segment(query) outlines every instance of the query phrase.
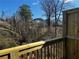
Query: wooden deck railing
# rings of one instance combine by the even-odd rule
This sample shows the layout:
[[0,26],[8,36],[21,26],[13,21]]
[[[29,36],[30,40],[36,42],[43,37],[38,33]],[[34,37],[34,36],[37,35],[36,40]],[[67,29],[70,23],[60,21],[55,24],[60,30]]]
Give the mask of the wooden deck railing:
[[63,59],[64,57],[64,38],[57,38],[53,39],[45,41],[41,41],[29,44],[16,47],[2,50],[0,50],[0,59]]

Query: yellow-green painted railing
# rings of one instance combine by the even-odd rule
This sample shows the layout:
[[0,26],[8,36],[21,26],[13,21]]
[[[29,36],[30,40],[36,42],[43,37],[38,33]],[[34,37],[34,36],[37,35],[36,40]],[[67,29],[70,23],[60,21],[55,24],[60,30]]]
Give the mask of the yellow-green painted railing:
[[[8,49],[0,50],[0,59],[45,59],[48,58],[49,59],[49,58],[57,58],[58,57],[58,58],[63,58],[63,41],[62,38],[57,38],[58,39],[48,40],[48,41],[39,41],[39,42],[31,43],[32,44],[22,45],[23,46],[13,47],[13,48],[8,48]],[[56,57],[56,56],[58,56]],[[60,55],[60,56],[59,56]]]

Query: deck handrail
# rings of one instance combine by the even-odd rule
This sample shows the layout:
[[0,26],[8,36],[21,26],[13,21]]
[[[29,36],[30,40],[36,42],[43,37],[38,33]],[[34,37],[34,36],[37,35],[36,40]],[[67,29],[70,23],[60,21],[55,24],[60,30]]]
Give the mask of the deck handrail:
[[48,45],[52,43],[52,44],[58,42],[62,41],[64,39],[61,37],[57,38],[51,39],[50,40],[42,41],[37,42],[24,45],[11,48],[0,50],[0,59],[19,59],[18,55],[19,56],[22,56],[20,55],[24,54],[37,50],[41,49],[42,47]]

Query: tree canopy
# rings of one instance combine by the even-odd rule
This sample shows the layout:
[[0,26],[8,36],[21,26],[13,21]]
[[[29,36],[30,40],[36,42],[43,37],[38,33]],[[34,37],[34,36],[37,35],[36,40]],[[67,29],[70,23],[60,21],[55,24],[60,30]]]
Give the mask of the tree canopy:
[[29,19],[33,18],[31,17],[32,15],[31,11],[29,6],[25,4],[24,4],[20,6],[18,12],[18,13],[22,18],[23,19],[26,21]]

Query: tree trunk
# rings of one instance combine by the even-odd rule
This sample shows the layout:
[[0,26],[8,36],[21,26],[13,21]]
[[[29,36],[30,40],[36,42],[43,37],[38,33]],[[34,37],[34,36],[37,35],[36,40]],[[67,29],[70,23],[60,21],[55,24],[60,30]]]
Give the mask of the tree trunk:
[[57,35],[57,26],[56,28],[57,24],[57,19],[56,10],[56,6],[55,9],[55,38]]
[[48,33],[52,32],[51,31],[51,27],[50,20],[50,16],[47,20],[48,26]]

